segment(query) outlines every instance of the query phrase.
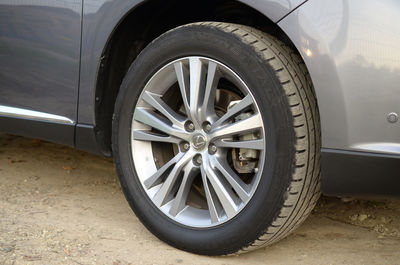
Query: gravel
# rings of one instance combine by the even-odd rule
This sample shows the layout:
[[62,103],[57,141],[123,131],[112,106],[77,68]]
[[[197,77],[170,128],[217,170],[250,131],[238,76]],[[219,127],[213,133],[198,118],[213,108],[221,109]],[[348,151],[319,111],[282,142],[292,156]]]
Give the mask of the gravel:
[[120,189],[115,173],[112,160],[86,153],[63,146],[25,138],[6,135],[0,135],[0,264],[111,264],[116,265],[133,264],[301,264],[400,264],[400,200],[393,198],[365,199],[349,198],[342,199],[322,197],[309,219],[289,237],[270,247],[246,254],[232,257],[207,257],[195,255],[175,249],[160,241],[145,229],[130,209]]

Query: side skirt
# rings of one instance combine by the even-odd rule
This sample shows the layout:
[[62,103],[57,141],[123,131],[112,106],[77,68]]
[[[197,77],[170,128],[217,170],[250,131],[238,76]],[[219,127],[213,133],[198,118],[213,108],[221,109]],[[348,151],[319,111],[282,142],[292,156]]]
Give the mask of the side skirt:
[[23,118],[3,117],[0,116],[0,131],[3,132],[27,137],[40,139],[74,147],[74,138],[75,126],[74,124],[58,123],[47,121],[41,121]]
[[322,159],[321,163],[322,169],[322,192],[327,195],[335,195],[339,196],[352,195],[400,195],[400,156],[385,154],[371,153],[341,150],[322,148]]

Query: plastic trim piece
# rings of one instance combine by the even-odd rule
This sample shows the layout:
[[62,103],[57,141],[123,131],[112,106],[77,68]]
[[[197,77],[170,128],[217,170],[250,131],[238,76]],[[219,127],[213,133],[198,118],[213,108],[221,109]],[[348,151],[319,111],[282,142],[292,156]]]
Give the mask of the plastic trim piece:
[[321,162],[322,170],[322,192],[326,195],[344,196],[359,195],[400,195],[400,156],[396,155],[340,150],[334,149],[322,148],[322,158]]

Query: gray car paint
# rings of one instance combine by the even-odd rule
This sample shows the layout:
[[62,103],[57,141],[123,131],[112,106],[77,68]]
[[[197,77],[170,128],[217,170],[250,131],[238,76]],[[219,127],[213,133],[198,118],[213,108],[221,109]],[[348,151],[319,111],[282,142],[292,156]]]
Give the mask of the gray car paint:
[[[126,14],[144,1],[142,0],[85,0],[83,10],[83,28],[80,89],[79,102],[79,113],[78,122],[86,124],[94,124],[94,99],[97,73],[101,56],[109,38],[116,27]],[[240,0],[244,3],[258,10],[267,17],[276,22],[302,3],[305,0]]]
[[238,1],[248,5],[252,7],[262,13],[268,18],[274,22],[277,22],[287,14],[293,10],[306,1],[304,0],[267,0],[269,1],[263,0],[240,0]]
[[[281,27],[295,44],[302,55],[309,70],[315,87],[321,115],[323,146],[327,148],[400,154],[400,123],[388,123],[386,115],[391,112],[400,113],[399,95],[400,89],[400,54],[397,47],[400,42],[400,23],[395,23],[400,16],[400,2],[393,0],[310,0],[304,4],[302,0],[240,0],[244,3],[258,10]],[[126,14],[140,4],[142,0],[46,0],[0,0],[0,105],[23,108],[66,117],[81,124],[94,124],[94,99],[97,75],[102,53],[111,34]],[[79,73],[80,77],[79,103],[78,100],[78,87]],[[81,67],[78,63],[81,51]],[[77,103],[80,109],[77,117]],[[300,5],[295,11],[290,12]]]
[[400,123],[388,123],[387,116],[390,112],[400,113],[400,54],[399,50],[400,36],[400,2],[393,0],[323,0],[309,0],[277,24],[287,33],[302,55],[309,71],[316,91],[321,117],[323,147],[328,148],[354,150],[400,154]]
[[15,107],[61,116],[75,121],[77,116],[77,105],[79,70],[81,18],[81,0],[59,0],[55,1],[39,0],[0,0],[0,105]]

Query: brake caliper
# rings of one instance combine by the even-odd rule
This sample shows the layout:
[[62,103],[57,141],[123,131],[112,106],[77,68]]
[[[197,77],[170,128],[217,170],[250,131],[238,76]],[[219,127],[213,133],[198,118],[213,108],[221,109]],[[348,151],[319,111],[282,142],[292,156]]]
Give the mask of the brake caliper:
[[[257,170],[257,165],[259,156],[259,152],[253,149],[237,148],[232,149],[232,159],[234,164],[234,168],[236,169],[238,173],[255,173]],[[259,139],[259,135],[258,131],[253,133],[246,134],[238,137],[238,140],[242,141],[246,141]],[[235,122],[246,119],[254,114],[250,111],[246,112],[240,114],[235,117]],[[241,100],[236,101],[231,101],[228,107],[228,111],[235,105]]]

